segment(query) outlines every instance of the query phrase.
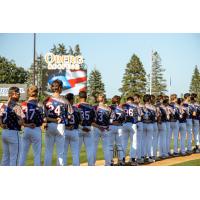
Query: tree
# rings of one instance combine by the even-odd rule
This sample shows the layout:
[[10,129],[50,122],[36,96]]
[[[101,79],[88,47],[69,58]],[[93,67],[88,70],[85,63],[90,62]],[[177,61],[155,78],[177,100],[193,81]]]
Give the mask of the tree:
[[28,78],[28,71],[26,70],[22,67],[17,67],[14,61],[13,60],[9,61],[7,58],[3,57],[0,56],[0,83],[11,84],[21,83],[20,84],[26,83],[26,82]]
[[96,101],[98,94],[105,94],[105,93],[104,83],[102,81],[102,77],[100,72],[96,69],[92,70],[89,76],[88,83],[88,97],[89,97],[88,99],[93,102],[97,102]]
[[150,94],[150,83],[151,85],[150,80],[150,74],[147,74],[147,80],[146,89],[146,93]]
[[197,64],[194,69],[194,70],[191,81],[190,86],[190,92],[192,93],[196,93],[198,96],[199,101],[200,99],[200,74]]
[[[37,55],[36,61],[35,64],[36,62],[35,69],[35,85],[39,88],[39,92],[40,96],[43,95],[43,87],[42,89],[43,84],[43,80],[47,80],[45,78],[45,76],[49,76],[48,75],[47,63],[46,63],[43,55],[41,53],[38,57]],[[33,83],[33,79],[34,75],[33,70],[33,63],[29,69],[29,73],[28,82],[27,80],[28,85],[32,85]]]
[[146,92],[146,73],[142,63],[137,55],[133,54],[133,55],[130,60],[126,67],[122,82],[122,87],[118,90],[121,92],[123,97],[125,98],[129,96],[132,96],[134,93],[143,94]]
[[158,53],[158,52],[154,51],[156,52],[153,52],[152,57],[152,78],[151,76],[152,80],[151,86],[152,88],[152,94],[154,95],[158,95],[167,91],[167,90],[166,87],[167,89],[166,81],[163,77],[163,72],[166,70],[162,68],[161,62],[161,58]]
[[81,55],[81,53],[79,45],[77,44],[74,49],[74,56]]
[[69,49],[68,54],[70,55],[74,55],[74,52],[71,46],[69,46]]
[[51,48],[50,52],[56,55],[67,55],[67,53],[68,55],[67,50],[64,44],[62,43],[60,43],[56,46],[54,43],[52,50]]
[[[51,48],[50,52],[56,55],[71,55],[75,56],[82,55],[80,49],[79,44],[75,45],[74,50],[73,49],[70,45],[69,48],[68,52],[64,44],[62,43],[61,45],[60,43],[57,45],[54,44],[52,50]],[[87,67],[85,63],[85,61],[81,66],[80,64],[80,69],[85,70],[87,69]]]

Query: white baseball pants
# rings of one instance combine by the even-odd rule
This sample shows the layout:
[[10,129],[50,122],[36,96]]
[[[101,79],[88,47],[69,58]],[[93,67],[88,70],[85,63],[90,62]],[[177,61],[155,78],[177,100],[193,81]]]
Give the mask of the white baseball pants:
[[111,165],[112,155],[111,157],[113,149],[111,149],[110,136],[110,131],[105,130],[104,132],[103,130],[103,132],[98,129],[99,128],[93,127],[94,133],[93,131],[94,137],[94,166],[96,162],[96,157],[99,141],[101,137],[102,142],[103,152],[104,152],[105,166],[109,166]]
[[80,161],[79,157],[80,153],[79,144],[79,130],[77,129],[73,129],[75,130],[65,130],[65,136],[64,153],[64,165],[67,165],[68,155],[68,154],[69,145],[71,150],[72,156],[72,165],[74,166],[78,166],[80,165]]
[[199,120],[194,119],[193,122],[193,129],[194,139],[195,145],[197,145],[198,147],[199,143]]
[[15,130],[2,129],[2,146],[3,150],[2,161],[1,165],[4,166],[16,166],[18,165],[18,161],[20,152],[20,139],[19,132]]
[[110,140],[111,156],[111,160],[113,157],[113,151],[112,151],[114,147],[114,143],[115,144],[117,145],[118,157],[118,158],[121,162],[123,159],[124,154],[122,144],[122,138],[123,130],[123,126],[118,126],[110,125],[109,130],[110,128]]
[[192,149],[192,130],[193,124],[192,119],[187,119],[186,125],[187,131],[187,150],[191,151]]
[[64,151],[65,133],[65,126],[64,124],[48,123],[48,125],[45,136],[45,155],[44,164],[45,166],[49,166],[52,165],[52,156],[53,152],[54,144],[56,144],[57,158],[57,165],[59,166],[63,166],[64,164],[63,160],[64,156]]
[[171,133],[173,137],[174,143],[174,153],[178,153],[178,147],[179,133],[179,122],[177,121],[175,122],[170,122]]
[[24,166],[26,163],[27,155],[31,145],[32,144],[33,151],[34,155],[34,165],[36,166],[40,166],[41,164],[41,158],[42,140],[41,129],[40,127],[36,127],[32,129],[33,128],[26,127],[25,126],[24,131],[22,138],[22,148],[19,163],[20,166]]
[[167,153],[167,133],[166,122],[164,122],[160,123],[162,124],[158,123],[159,139],[159,156],[165,156],[169,155]]
[[181,153],[185,154],[183,153],[185,153],[185,148],[186,134],[187,130],[186,125],[186,123],[179,123],[180,138],[180,149]]
[[81,151],[82,144],[84,143],[85,148],[86,150],[87,156],[88,166],[93,166],[94,164],[94,142],[93,127],[89,126],[85,126],[92,131],[88,132],[83,132],[81,129],[79,132],[80,136],[79,134],[79,151]]

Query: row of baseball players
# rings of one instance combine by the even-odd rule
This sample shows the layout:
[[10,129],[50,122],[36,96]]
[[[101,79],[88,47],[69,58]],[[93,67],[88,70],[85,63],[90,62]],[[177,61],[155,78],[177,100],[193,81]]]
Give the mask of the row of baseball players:
[[[2,140],[3,148],[2,165],[6,166],[11,165],[26,165],[27,154],[32,144],[34,155],[34,165],[41,165],[42,135],[41,125],[45,124],[45,150],[44,165],[48,166],[52,165],[52,157],[54,146],[56,143],[57,161],[57,165],[67,165],[68,148],[70,146],[72,154],[72,164],[76,166],[80,165],[80,152],[83,142],[86,150],[88,165],[94,166],[96,162],[96,157],[100,138],[101,139],[105,163],[108,166],[113,165],[113,158],[114,144],[117,147],[118,159],[118,165],[125,165],[128,146],[130,143],[129,158],[129,163],[134,166],[146,162],[153,162],[171,156],[176,156],[194,153],[199,153],[199,130],[200,106],[196,101],[197,95],[186,93],[183,99],[174,94],[169,97],[160,95],[156,97],[152,95],[144,94],[142,104],[140,96],[136,94],[132,97],[128,97],[126,103],[120,104],[121,98],[117,95],[112,98],[112,105],[108,106],[105,102],[105,96],[101,94],[98,95],[98,104],[94,106],[87,103],[87,93],[83,91],[79,93],[79,103],[74,106],[74,95],[70,93],[65,96],[61,96],[62,90],[62,82],[56,79],[51,85],[51,89],[53,94],[45,99],[42,106],[38,101],[38,90],[36,86],[32,86],[28,88],[28,100],[19,105],[18,103],[20,96],[19,88],[13,86],[9,90],[9,102],[0,104],[0,125],[2,128]],[[193,134],[196,148],[192,149]],[[173,152],[172,154],[170,146],[173,137]],[[23,126],[23,134],[18,134]],[[180,151],[178,151],[178,144],[180,141]],[[187,139],[187,146],[184,145]]]

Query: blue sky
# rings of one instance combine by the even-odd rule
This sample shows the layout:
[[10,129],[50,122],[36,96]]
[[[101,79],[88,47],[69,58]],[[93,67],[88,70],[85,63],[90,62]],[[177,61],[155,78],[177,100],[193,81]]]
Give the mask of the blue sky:
[[[162,59],[162,66],[166,69],[164,76],[169,86],[169,77],[172,76],[172,83],[171,92],[180,94],[188,91],[191,78],[195,65],[200,66],[200,34],[163,34],[159,33],[153,34],[142,33],[132,34],[119,34],[113,33],[97,34],[93,33],[89,34],[74,33],[66,34],[56,34],[58,33],[46,34],[37,34],[37,44],[36,46],[37,54],[44,54],[50,50],[53,46],[53,44],[64,43],[67,48],[70,44],[73,48],[77,44],[79,44],[87,65],[89,73],[95,66],[102,74],[103,79],[106,88],[107,96],[110,97],[116,94],[120,94],[118,90],[121,86],[121,82],[126,65],[129,61],[131,56],[135,53],[141,60],[147,73],[150,71],[151,51],[154,50],[158,51]],[[10,34],[0,33],[0,55],[14,60],[17,65],[27,68],[30,66],[33,60],[33,34],[28,33],[20,34],[8,33]]]

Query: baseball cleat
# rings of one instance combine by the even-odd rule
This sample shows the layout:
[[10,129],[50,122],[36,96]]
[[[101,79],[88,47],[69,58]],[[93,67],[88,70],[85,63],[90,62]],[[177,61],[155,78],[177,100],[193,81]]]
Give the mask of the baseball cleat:
[[155,157],[155,161],[160,161],[161,159],[159,157]]
[[184,152],[185,153],[181,152],[180,151],[180,156],[185,156],[188,155]]
[[130,165],[133,166],[137,166],[139,164],[137,163],[135,158],[132,158],[130,161]]
[[118,162],[118,166],[125,166],[125,162],[123,160]]
[[176,157],[180,156],[180,154],[175,152],[174,151],[173,156]]
[[197,145],[193,150],[193,153],[200,153],[200,150]]
[[170,152],[168,152],[168,156],[171,157],[174,155]]
[[137,162],[139,164],[144,164],[144,159],[142,158],[140,159],[138,159]]
[[188,155],[190,155],[194,152],[191,150],[187,150],[186,153]]
[[152,163],[156,161],[151,157],[148,158],[148,163]]

